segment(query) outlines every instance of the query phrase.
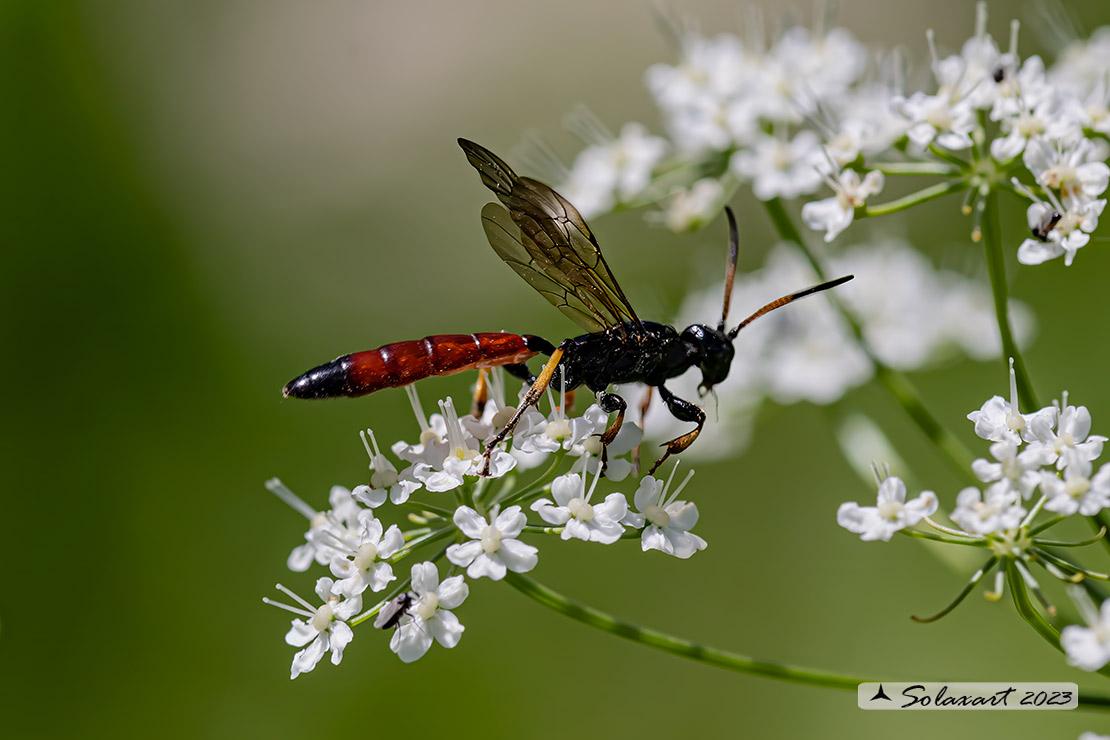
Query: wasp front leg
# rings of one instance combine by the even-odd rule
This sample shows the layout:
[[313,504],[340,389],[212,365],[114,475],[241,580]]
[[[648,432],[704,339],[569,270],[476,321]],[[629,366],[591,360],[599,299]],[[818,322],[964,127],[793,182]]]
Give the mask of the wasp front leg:
[[601,476],[606,473],[608,462],[608,447],[616,437],[624,421],[627,404],[623,398],[616,394],[603,391],[597,394],[596,399],[601,409],[607,413],[617,412],[617,416],[612,425],[599,435],[602,448],[601,455]]
[[667,390],[663,385],[658,386],[660,396],[673,416],[680,421],[693,422],[697,424],[694,430],[669,441],[663,444],[667,449],[663,456],[657,460],[649,471],[649,475],[654,473],[670,455],[681,453],[691,445],[700,433],[704,425],[706,416],[703,410],[695,404],[677,397]]
[[489,442],[483,455],[484,461],[479,474],[483,476],[489,475],[490,458],[493,452],[505,439],[509,437],[529,407],[537,405],[551,382],[557,367],[564,354],[564,348],[569,344],[570,340],[565,340],[560,346],[552,351],[549,359],[518,406],[516,411],[500,432]]

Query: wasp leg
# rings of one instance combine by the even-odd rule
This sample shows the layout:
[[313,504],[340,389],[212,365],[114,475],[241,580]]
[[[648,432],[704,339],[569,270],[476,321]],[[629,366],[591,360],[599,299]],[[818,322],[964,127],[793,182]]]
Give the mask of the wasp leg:
[[550,358],[541,372],[536,378],[528,392],[522,400],[516,411],[501,431],[489,442],[483,455],[484,462],[479,475],[488,476],[489,472],[490,458],[493,452],[513,431],[529,407],[537,405],[550,383],[557,367],[564,354],[563,346],[567,344],[569,339],[553,351]]
[[565,394],[565,402],[563,411],[568,416],[572,415],[574,408],[576,395],[576,391],[572,390],[568,390]]
[[[645,421],[645,417],[651,402],[653,394],[653,386],[647,385],[645,394],[639,406],[640,416],[640,428],[642,433],[646,430]],[[640,444],[637,444],[631,454],[632,461],[636,471],[639,471],[640,451]]]
[[471,414],[476,418],[480,419],[483,411],[488,400],[488,383],[487,378],[488,370],[485,368],[479,368],[479,376],[476,384],[472,401]]
[[607,469],[608,458],[607,449],[617,435],[624,421],[627,403],[620,395],[603,391],[597,394],[597,401],[602,410],[607,413],[617,412],[617,416],[612,425],[599,435],[602,447],[601,458],[601,475],[604,475]]
[[680,421],[694,422],[698,425],[694,430],[669,441],[663,444],[667,449],[663,456],[656,461],[649,472],[649,475],[654,473],[670,455],[680,453],[689,447],[699,435],[704,425],[706,416],[703,410],[696,405],[675,396],[663,386],[658,386],[660,395],[672,415]]

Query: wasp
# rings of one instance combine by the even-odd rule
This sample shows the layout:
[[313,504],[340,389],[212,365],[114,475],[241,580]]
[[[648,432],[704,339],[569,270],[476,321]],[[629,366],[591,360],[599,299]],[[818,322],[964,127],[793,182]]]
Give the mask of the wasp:
[[[657,390],[668,411],[678,420],[695,424],[692,430],[662,444],[665,450],[649,471],[653,473],[668,457],[685,451],[700,435],[707,417],[701,407],[670,392],[665,383],[696,366],[700,371],[702,396],[727,377],[734,357],[733,341],[744,327],[765,314],[801,298],[835,287],[853,279],[851,274],[782,297],[766,305],[729,330],[726,326],[739,246],[738,230],[733,212],[728,207],[729,247],[722,315],[716,326],[696,323],[684,329],[640,319],[614,277],[589,226],[572,204],[544,183],[517,175],[501,158],[474,142],[458,139],[467,159],[499,202],[486,204],[481,214],[485,234],[495,253],[534,289],[587,332],[555,345],[539,336],[496,333],[430,336],[345,355],[292,379],[283,389],[283,396],[310,399],[362,396],[385,388],[401,387],[428,377],[500,366],[531,385],[511,419],[487,445],[482,473],[487,475],[490,453],[510,435],[528,408],[538,403],[558,370],[565,391],[584,386],[594,393],[600,408],[617,417],[601,435],[602,457],[622,425],[627,407],[625,399],[609,390],[612,385],[639,382]],[[525,363],[538,354],[549,358],[536,376]]]

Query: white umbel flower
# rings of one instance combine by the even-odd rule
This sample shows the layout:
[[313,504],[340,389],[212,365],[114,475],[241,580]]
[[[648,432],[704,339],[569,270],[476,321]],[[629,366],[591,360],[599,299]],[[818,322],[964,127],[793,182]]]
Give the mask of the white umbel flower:
[[424,562],[413,565],[411,573],[412,590],[414,594],[412,603],[391,638],[390,648],[404,663],[411,663],[423,656],[431,646],[433,639],[447,649],[457,645],[465,628],[451,610],[463,604],[470,590],[461,575],[449,577],[440,583],[437,569],[434,563]]
[[825,230],[824,241],[830,242],[850,225],[854,218],[855,209],[864,206],[867,198],[881,192],[884,182],[884,174],[878,171],[870,171],[861,179],[858,173],[851,169],[841,171],[836,181],[829,181],[835,193],[834,197],[804,204],[802,210],[802,217],[808,227],[815,230]]
[[642,551],[657,550],[681,559],[686,559],[707,546],[707,541],[689,531],[697,524],[699,517],[697,506],[691,502],[676,499],[693,475],[692,469],[672,494],[668,492],[677,467],[677,463],[666,483],[649,475],[643,478],[634,497],[636,512],[629,511],[623,522],[629,526],[637,528],[644,527],[641,537]]
[[590,504],[591,498],[601,476],[596,474],[588,492],[585,488],[584,474],[571,473],[554,478],[551,485],[552,500],[540,498],[530,506],[544,521],[557,526],[562,526],[561,539],[567,540],[572,538],[608,544],[616,542],[625,533],[621,521],[629,511],[624,494],[616,492],[609,494],[601,504]]
[[1066,516],[1078,513],[1084,516],[1092,516],[1100,512],[1110,504],[1110,465],[1103,465],[1097,474],[1091,476],[1093,465],[1088,461],[1080,458],[1074,461],[1063,470],[1062,477],[1044,472],[1040,490],[1050,499],[1045,503],[1044,508]]
[[882,481],[878,490],[876,507],[862,507],[856,502],[846,502],[839,507],[836,520],[840,526],[859,535],[863,541],[889,541],[897,531],[913,526],[937,510],[938,502],[936,494],[931,491],[924,491],[912,500],[906,501],[906,486],[900,478],[892,476]]
[[879,491],[875,506],[861,506],[853,501],[841,505],[836,514],[836,523],[865,541],[880,539],[888,543],[898,530],[914,526],[922,519],[935,513],[937,509],[937,495],[930,490],[924,490],[915,498],[906,501],[906,485],[901,478],[891,476],[879,484]]
[[976,535],[983,535],[1007,531],[1016,528],[1026,514],[1026,510],[1020,506],[1016,493],[1006,485],[996,484],[989,487],[985,493],[974,487],[965,488],[957,496],[957,505],[950,518],[966,532]]
[[285,638],[288,645],[304,648],[293,657],[291,669],[291,680],[301,674],[312,671],[326,653],[331,651],[331,663],[339,665],[345,648],[353,638],[353,633],[346,621],[358,613],[362,606],[361,596],[345,599],[333,591],[334,581],[324,576],[317,581],[315,592],[324,603],[320,607],[315,607],[278,583],[277,588],[301,605],[296,607],[264,599],[266,603],[300,615],[305,618],[292,620],[291,627]]
[[1061,470],[1077,462],[1090,462],[1099,457],[1102,453],[1107,437],[1090,434],[1092,422],[1090,413],[1085,406],[1073,406],[1068,403],[1068,394],[1065,392],[1057,408],[1053,408],[1055,424],[1034,425],[1036,440],[1029,447],[1037,449],[1046,456],[1047,464],[1055,463],[1056,467]]
[[396,523],[385,530],[381,522],[375,518],[370,510],[363,510],[358,517],[362,527],[358,541],[345,543],[348,547],[340,548],[330,564],[331,573],[339,579],[333,586],[335,593],[351,598],[362,593],[368,588],[372,591],[379,592],[385,589],[391,581],[395,580],[391,565],[384,561],[404,547],[404,538]]
[[492,524],[470,507],[460,506],[454,513],[453,522],[470,540],[464,543],[454,544],[447,549],[447,559],[453,564],[467,568],[467,576],[472,579],[488,577],[492,580],[502,580],[508,570],[521,573],[533,570],[538,560],[538,549],[517,539],[526,524],[526,518],[520,506],[512,506],[499,513],[495,510],[491,515]]
[[1035,446],[1029,446],[1019,454],[1017,444],[1011,441],[995,442],[990,446],[990,453],[996,462],[991,462],[985,459],[975,459],[970,466],[975,475],[984,482],[998,482],[1005,488],[1014,492],[1027,500],[1041,480],[1039,469],[1050,461],[1044,450]]
[[1019,413],[1016,378],[1013,358],[1009,358],[1010,402],[997,395],[985,402],[981,408],[968,414],[967,418],[973,422],[976,435],[983,439],[996,442],[1011,442],[1016,445],[1023,441],[1030,442],[1037,438],[1035,430],[1041,430],[1051,428],[1055,421],[1056,413],[1055,408],[1047,407],[1031,414],[1023,414]]

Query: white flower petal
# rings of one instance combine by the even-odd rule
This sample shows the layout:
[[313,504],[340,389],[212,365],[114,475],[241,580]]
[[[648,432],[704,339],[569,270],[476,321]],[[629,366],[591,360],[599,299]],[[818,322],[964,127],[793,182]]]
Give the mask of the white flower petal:
[[411,663],[423,656],[431,646],[433,639],[431,633],[423,621],[417,618],[409,622],[401,625],[396,628],[390,642],[390,648],[404,663]]
[[298,675],[312,671],[323,656],[327,649],[328,641],[325,633],[318,633],[317,638],[308,646],[294,655],[291,667],[291,679],[295,679]]
[[464,543],[458,544],[454,544],[448,547],[446,555],[448,561],[461,567],[469,566],[483,551],[482,544],[479,540],[471,540]]
[[465,629],[453,612],[441,609],[436,612],[435,617],[427,623],[437,641],[445,648],[452,648],[457,645]]
[[502,541],[500,549],[498,553],[508,568],[515,572],[521,573],[530,571],[535,567],[538,561],[538,548],[527,544],[515,539],[507,539]]
[[452,609],[456,608],[464,602],[469,593],[469,588],[461,575],[446,578],[436,591],[441,609]]
[[468,537],[472,539],[480,539],[483,531],[488,525],[486,519],[480,515],[473,509],[467,506],[461,506],[455,510],[453,517],[454,524]]
[[439,578],[438,571],[434,563],[428,562],[413,564],[411,571],[411,576],[412,588],[417,594],[422,595],[435,592],[439,584]]

